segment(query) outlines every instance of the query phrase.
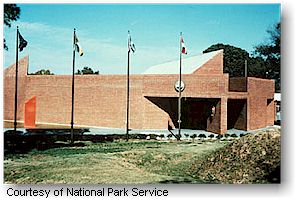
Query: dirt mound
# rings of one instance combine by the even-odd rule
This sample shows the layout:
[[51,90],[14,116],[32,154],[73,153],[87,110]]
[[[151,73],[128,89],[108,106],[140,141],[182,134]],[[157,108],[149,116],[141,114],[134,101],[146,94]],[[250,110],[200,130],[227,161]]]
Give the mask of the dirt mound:
[[279,183],[280,181],[281,146],[280,128],[272,128],[267,130],[258,132],[254,134],[249,134],[237,140],[217,151],[209,154],[202,159],[197,161],[191,166],[190,171],[195,177],[200,178],[206,181],[222,183]]

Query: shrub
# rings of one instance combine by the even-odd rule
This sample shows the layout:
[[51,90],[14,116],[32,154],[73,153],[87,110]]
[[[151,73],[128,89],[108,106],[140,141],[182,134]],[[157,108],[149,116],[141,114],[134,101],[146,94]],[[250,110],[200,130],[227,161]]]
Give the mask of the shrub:
[[223,136],[220,134],[219,133],[216,137],[217,139],[221,139]]
[[214,138],[214,135],[212,134],[207,137],[211,138]]
[[199,136],[200,140],[202,138],[206,138],[206,135],[204,134],[199,134],[198,138]]
[[247,134],[241,133],[240,136],[241,137],[245,136]]
[[234,133],[230,136],[233,138],[237,138],[238,136]]
[[150,134],[149,137],[150,135],[150,139],[156,140],[157,136],[156,134]]
[[194,134],[190,136],[192,138],[193,142],[194,140],[197,136],[197,134]]

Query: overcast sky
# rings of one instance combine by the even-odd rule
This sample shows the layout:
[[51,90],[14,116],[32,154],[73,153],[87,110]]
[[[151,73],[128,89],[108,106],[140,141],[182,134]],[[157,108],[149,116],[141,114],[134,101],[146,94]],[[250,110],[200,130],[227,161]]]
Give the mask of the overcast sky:
[[168,5],[140,4],[116,4],[112,5],[104,4],[18,4],[21,9],[20,19],[12,24],[12,28],[4,27],[4,34],[9,50],[4,52],[4,68],[15,62],[15,48],[16,26],[19,26],[21,35],[28,41],[28,46],[21,52],[19,58],[29,54],[29,72],[34,72],[42,68],[49,69],[56,74],[72,74],[72,50],[73,28],[77,28],[77,35],[84,50],[84,57],[76,56],[76,69],[81,69],[86,65],[103,74],[126,74],[127,58],[127,31],[130,30],[137,52],[131,56],[131,73],[137,74],[143,72],[150,66],[172,60],[179,59],[179,33],[183,32],[184,40],[188,50],[188,56],[193,56],[199,54],[212,44],[221,43],[228,44],[245,49],[251,54],[253,47],[268,40],[267,30],[280,21],[280,4],[245,4],[233,5],[222,4],[216,5],[212,4],[174,4]]

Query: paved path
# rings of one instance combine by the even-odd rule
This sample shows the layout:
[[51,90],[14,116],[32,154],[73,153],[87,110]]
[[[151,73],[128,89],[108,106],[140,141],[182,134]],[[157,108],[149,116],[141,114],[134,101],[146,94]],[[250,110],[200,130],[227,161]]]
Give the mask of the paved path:
[[[104,135],[117,134],[126,134],[126,130],[125,129],[107,128],[91,128],[90,127],[89,132],[85,132],[84,134]],[[129,130],[129,134],[146,134],[144,135],[155,134],[159,135],[163,134],[166,136],[170,134],[171,133],[167,130],[140,130],[134,129],[130,131]],[[185,138],[184,134],[189,134],[190,136],[194,134],[198,135],[200,134],[204,134],[208,137],[210,135],[215,133],[213,133],[202,130],[181,129],[182,137],[183,138]],[[261,130],[265,130],[270,128],[274,126],[268,126],[268,127],[251,131],[246,131],[234,129],[227,130],[228,135],[235,134],[238,136],[241,134],[252,133]],[[26,132],[26,129],[22,128],[18,128],[17,130],[21,131]],[[175,134],[179,133],[177,129],[171,131]],[[4,132],[7,130],[13,130],[11,129],[4,128]]]

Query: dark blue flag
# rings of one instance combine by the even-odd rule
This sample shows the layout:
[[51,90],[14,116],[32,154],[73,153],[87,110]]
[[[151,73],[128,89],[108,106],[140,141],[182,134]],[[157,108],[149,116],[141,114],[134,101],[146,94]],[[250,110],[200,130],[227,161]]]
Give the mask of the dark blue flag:
[[20,33],[19,34],[19,39],[20,41],[19,46],[20,52],[26,47],[28,42],[24,39]]

